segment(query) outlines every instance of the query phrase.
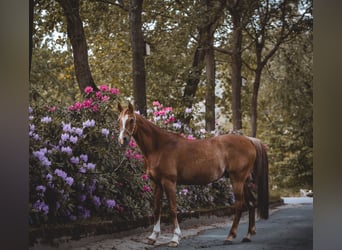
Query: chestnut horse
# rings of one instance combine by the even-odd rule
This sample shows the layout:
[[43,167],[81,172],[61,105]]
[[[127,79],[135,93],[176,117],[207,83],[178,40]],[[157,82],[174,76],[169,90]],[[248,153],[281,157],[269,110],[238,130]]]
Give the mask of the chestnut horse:
[[[269,192],[268,187],[268,161],[265,147],[260,140],[242,135],[228,134],[201,140],[189,140],[178,134],[164,130],[134,112],[133,106],[129,103],[128,108],[123,108],[119,102],[118,107],[120,113],[118,123],[120,132],[118,140],[120,145],[126,146],[133,136],[144,157],[145,169],[151,180],[154,196],[153,200],[154,226],[152,234],[148,238],[148,244],[154,244],[160,233],[160,220],[162,196],[165,191],[169,204],[171,221],[174,227],[173,236],[168,246],[178,246],[181,236],[181,232],[177,218],[176,195],[176,184],[208,184],[228,175],[231,181],[235,198],[235,214],[231,229],[223,244],[231,244],[236,235],[240,217],[246,204],[249,212],[249,223],[247,235],[242,240],[247,242],[251,240],[251,236],[256,233],[255,224],[255,208],[257,208],[259,217],[266,220],[269,214],[268,203]],[[252,182],[257,185],[257,199],[249,185]]]

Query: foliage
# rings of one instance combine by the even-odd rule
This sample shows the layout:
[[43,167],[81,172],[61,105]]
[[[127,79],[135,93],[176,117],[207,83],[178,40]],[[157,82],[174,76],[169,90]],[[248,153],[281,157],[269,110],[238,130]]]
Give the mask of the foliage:
[[[271,167],[270,171],[271,181],[281,188],[290,188],[299,187],[312,189],[313,179],[313,127],[312,123],[313,119],[313,105],[312,46],[312,41],[309,35],[297,38],[280,51],[271,65],[268,72],[269,81],[278,83],[263,89],[264,93],[263,101],[261,99],[262,106],[263,136],[268,143]],[[275,73],[281,69],[282,74]]]

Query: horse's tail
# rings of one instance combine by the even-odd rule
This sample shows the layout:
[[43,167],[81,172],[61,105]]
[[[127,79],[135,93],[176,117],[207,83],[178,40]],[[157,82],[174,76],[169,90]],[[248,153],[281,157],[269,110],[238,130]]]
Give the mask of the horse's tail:
[[258,195],[257,208],[258,214],[261,219],[268,219],[269,215],[269,198],[268,175],[268,158],[267,154],[266,147],[260,140],[254,138],[250,138],[256,149],[256,158],[253,171],[254,173],[254,178],[256,182]]

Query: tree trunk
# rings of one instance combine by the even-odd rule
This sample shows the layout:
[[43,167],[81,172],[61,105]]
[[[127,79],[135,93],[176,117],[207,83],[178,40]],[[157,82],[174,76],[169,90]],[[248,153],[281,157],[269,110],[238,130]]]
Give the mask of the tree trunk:
[[[192,107],[197,90],[201,75],[204,67],[204,63],[205,53],[203,49],[203,44],[201,44],[202,38],[200,38],[204,36],[200,33],[199,37],[200,37],[193,59],[191,70],[190,70],[184,91],[182,99],[182,105],[183,107],[192,108]],[[190,121],[191,116],[184,117],[184,113],[183,113],[179,115],[179,120],[180,118],[181,122],[188,125]]]
[[255,72],[255,77],[253,85],[253,91],[251,107],[251,135],[252,137],[256,137],[257,129],[257,122],[258,114],[257,110],[258,102],[258,95],[261,78],[262,70],[259,66]]
[[[200,3],[204,11],[202,17],[205,19],[199,22],[203,24],[198,26],[199,38],[193,61],[192,67],[185,87],[182,102],[183,106],[190,108],[192,107],[194,99],[204,66],[206,67],[206,74],[207,78],[206,89],[206,112],[205,116],[206,124],[206,129],[210,131],[215,129],[215,61],[213,45],[214,38],[214,34],[218,25],[218,21],[222,14],[226,4],[226,0],[213,1],[203,0]],[[191,116],[184,118],[184,115],[180,115],[180,119],[184,124],[189,124]]]
[[209,46],[206,50],[205,62],[206,68],[206,94],[205,99],[206,97],[205,108],[206,108],[205,113],[205,127],[207,132],[215,130],[215,61],[213,45],[213,37],[211,37]]
[[129,12],[130,32],[132,52],[132,61],[133,83],[133,94],[135,102],[135,106],[138,111],[143,115],[147,116],[146,93],[146,87],[145,64],[144,60],[145,52],[145,45],[143,37],[142,28],[142,22],[141,17],[143,0],[131,0],[130,5]]
[[235,9],[231,11],[233,23],[232,47],[232,52],[231,56],[232,60],[231,65],[232,96],[232,110],[233,130],[242,130],[242,122],[241,99],[241,92],[242,80],[241,76],[242,62],[241,54],[242,40],[242,35],[241,20],[240,13]]
[[81,18],[79,14],[79,0],[57,0],[63,8],[67,23],[67,34],[70,40],[72,46],[73,56],[75,71],[76,78],[80,89],[82,93],[84,93],[84,89],[89,86],[95,90],[99,90],[98,89],[94,82],[90,69],[88,61],[88,50],[82,22]]

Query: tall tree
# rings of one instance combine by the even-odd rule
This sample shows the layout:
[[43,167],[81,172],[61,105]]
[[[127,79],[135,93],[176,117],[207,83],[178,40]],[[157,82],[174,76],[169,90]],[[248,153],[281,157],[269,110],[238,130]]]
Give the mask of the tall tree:
[[79,12],[79,0],[57,0],[63,9],[67,24],[67,34],[69,39],[72,46],[73,57],[76,77],[79,87],[82,93],[87,86],[93,87],[96,91],[98,89],[93,79],[90,69],[88,61],[88,49],[86,39],[84,32],[82,21]]
[[232,110],[233,130],[242,130],[242,121],[241,98],[241,92],[242,80],[241,76],[242,64],[242,11],[242,0],[228,0],[228,9],[231,16],[232,22],[232,29],[231,54],[231,71],[232,93]]
[[145,55],[145,44],[143,36],[142,27],[142,8],[143,0],[130,0],[129,12],[130,32],[131,43],[132,49],[132,61],[133,83],[133,92],[135,103],[136,108],[142,115],[147,115],[146,94],[146,86],[145,63],[144,59]]
[[[285,0],[281,2],[275,2],[267,0],[260,3],[245,30],[246,30],[254,44],[255,63],[255,67],[252,67],[249,63],[245,63],[246,66],[254,72],[253,91],[251,106],[251,136],[255,137],[257,133],[257,117],[258,96],[261,80],[262,73],[264,68],[268,62],[280,47],[280,45],[293,39],[301,33],[307,31],[308,28],[312,29],[311,21],[312,24],[312,19],[310,14],[312,11],[312,1],[310,0],[305,2],[304,6],[298,6],[302,1],[289,1]],[[299,8],[301,8],[301,13],[299,13]]]
[[206,21],[206,25],[204,26],[205,32],[205,40],[204,47],[205,57],[206,81],[206,85],[205,108],[206,106],[205,115],[205,126],[207,131],[211,131],[215,130],[215,82],[216,78],[215,73],[215,65],[214,42],[214,34],[219,24],[220,17],[222,16],[224,8],[225,8],[226,0],[212,1],[205,0],[204,3],[207,10],[205,15]]
[[[214,34],[219,24],[219,21],[223,14],[223,11],[227,0],[217,0],[215,1],[201,0],[196,7],[197,7],[198,11],[194,13],[197,24],[197,32],[196,47],[192,62],[192,65],[190,69],[184,90],[182,99],[182,103],[184,107],[192,108],[195,96],[200,82],[203,69],[206,68],[206,86],[205,103],[206,111],[205,113],[206,129],[210,131],[215,129],[215,66],[214,43]],[[182,117],[180,118],[185,124],[189,124],[191,116],[187,116],[186,118]]]

